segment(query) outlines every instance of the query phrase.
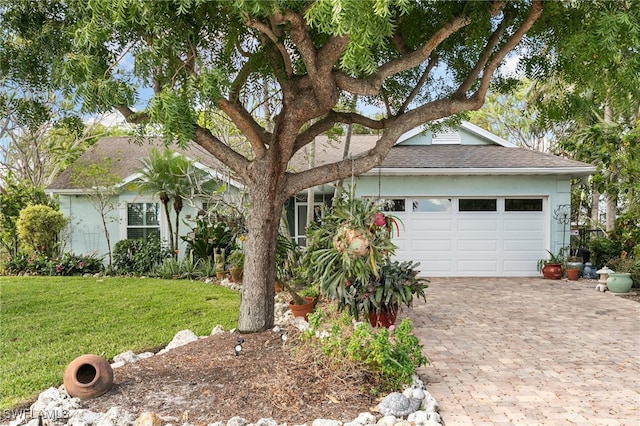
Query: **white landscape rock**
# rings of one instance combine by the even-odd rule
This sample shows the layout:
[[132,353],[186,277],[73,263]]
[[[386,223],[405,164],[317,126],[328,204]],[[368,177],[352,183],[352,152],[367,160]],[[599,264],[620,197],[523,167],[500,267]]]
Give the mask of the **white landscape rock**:
[[334,420],[326,419],[317,419],[312,422],[312,426],[342,426],[342,422]]
[[227,423],[226,426],[246,426],[249,422],[245,419],[239,416],[234,416],[236,417],[232,417]]
[[131,363],[139,361],[141,358],[137,355],[131,350],[125,352],[115,356],[113,359],[116,363],[122,362],[127,363]]
[[128,426],[132,425],[135,421],[135,417],[124,409],[120,407],[112,407],[104,414],[103,414],[95,424],[95,426]]
[[366,412],[362,412],[364,413],[360,413],[358,417],[352,421],[348,423],[345,423],[344,426],[368,426],[375,425],[377,420],[376,418],[373,414]]
[[158,354],[162,354],[176,348],[198,340],[198,336],[194,332],[190,330],[182,330],[177,333],[169,344],[165,348],[158,352]]
[[211,333],[210,335],[212,336],[220,334],[223,334],[225,331],[223,326],[219,324],[213,328]]

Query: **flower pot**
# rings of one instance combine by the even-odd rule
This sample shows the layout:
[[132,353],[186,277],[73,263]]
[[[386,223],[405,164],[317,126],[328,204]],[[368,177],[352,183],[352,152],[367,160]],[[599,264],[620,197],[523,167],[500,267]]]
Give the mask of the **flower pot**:
[[608,290],[613,293],[627,293],[631,288],[633,284],[630,273],[609,273],[608,277],[606,282]]
[[65,370],[63,378],[63,384],[68,394],[73,397],[77,397],[81,399],[90,399],[101,395],[108,391],[113,385],[113,371],[109,363],[102,357],[91,354],[87,354],[76,358],[69,364]]
[[579,280],[578,279],[580,275],[580,269],[576,268],[567,268],[566,272],[567,274],[567,279],[573,281]]
[[389,328],[396,323],[397,316],[398,312],[397,309],[389,309],[378,312],[374,311],[369,313],[369,320],[370,324],[374,327],[382,327]]
[[560,264],[546,263],[542,269],[542,274],[545,279],[557,279],[555,280],[561,279],[563,274],[562,267]]
[[227,272],[225,271],[216,271],[216,277],[220,280],[225,279],[227,276]]
[[308,321],[307,315],[313,311],[315,307],[315,298],[306,296],[304,298],[307,303],[300,305],[294,304],[292,300],[289,303],[289,308],[292,312],[295,317],[304,317],[304,319]]
[[243,272],[243,268],[237,267],[233,267],[229,270],[231,277],[232,281],[236,283],[240,283],[242,282]]

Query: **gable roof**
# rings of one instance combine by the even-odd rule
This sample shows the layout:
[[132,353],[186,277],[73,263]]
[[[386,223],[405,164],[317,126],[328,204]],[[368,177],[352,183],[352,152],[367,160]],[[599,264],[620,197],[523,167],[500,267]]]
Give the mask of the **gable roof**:
[[[516,147],[518,146],[472,123],[464,121],[457,126],[458,130],[460,129],[477,136],[493,144],[506,147]],[[405,142],[424,132],[423,126],[419,126],[401,135],[395,145],[401,145]]]
[[[97,163],[105,158],[112,158],[111,173],[121,178],[123,185],[139,177],[139,170],[143,167],[142,160],[148,157],[150,151],[154,148],[163,149],[165,145],[160,137],[149,139],[143,144],[136,144],[133,137],[106,137],[99,140],[91,147],[76,161],[80,164],[90,164]],[[221,177],[217,172],[222,166],[218,160],[197,144],[192,143],[184,149],[174,145],[169,146],[172,150],[185,156],[195,162],[197,166]],[[83,193],[87,188],[78,188],[72,181],[71,177],[73,168],[69,167],[61,172],[46,189],[47,192],[60,193]],[[237,182],[233,181],[234,186],[243,186]]]
[[[465,130],[471,132],[490,142],[486,145],[403,145],[402,142],[421,133],[421,127],[404,134],[396,145],[392,148],[380,167],[375,168],[364,174],[401,175],[562,175],[573,177],[586,176],[595,173],[596,168],[589,164],[518,147],[470,123],[462,122],[461,127]],[[77,161],[89,164],[97,162],[104,158],[113,158],[112,172],[126,183],[136,179],[142,166],[141,160],[147,157],[152,148],[163,148],[164,144],[161,138],[149,139],[147,143],[141,145],[134,143],[132,137],[107,137],[101,139],[81,156]],[[242,187],[241,183],[230,178],[228,173],[220,173],[226,167],[197,143],[191,143],[184,149],[174,145],[169,147],[195,162],[198,167],[207,169],[211,173],[237,187]],[[340,161],[344,154],[345,135],[332,142],[327,136],[318,136],[316,140],[315,165],[320,165]],[[59,174],[47,188],[47,192],[60,193],[81,193],[85,191],[73,185],[71,178],[72,167]],[[374,147],[379,137],[375,135],[354,134],[351,139],[349,155],[357,155]],[[307,156],[304,149],[297,153],[290,163],[291,169],[299,171],[308,168]]]

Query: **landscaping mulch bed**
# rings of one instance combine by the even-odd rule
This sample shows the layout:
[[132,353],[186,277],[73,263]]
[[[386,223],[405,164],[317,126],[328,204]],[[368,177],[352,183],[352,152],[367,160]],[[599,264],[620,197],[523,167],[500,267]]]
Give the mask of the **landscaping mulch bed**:
[[136,415],[146,411],[158,413],[166,422],[189,422],[199,426],[218,421],[225,422],[237,415],[254,423],[263,418],[272,418],[279,423],[297,424],[310,423],[317,418],[351,421],[360,413],[368,411],[379,402],[364,391],[371,384],[366,375],[356,372],[340,378],[335,372],[317,363],[306,354],[291,355],[290,343],[296,333],[289,329],[289,339],[284,344],[279,334],[271,331],[243,335],[242,351],[236,356],[234,349],[240,335],[236,333],[227,333],[211,336],[195,342],[114,370],[114,387],[101,397],[83,402],[83,407],[98,412],[106,412],[110,407],[119,406]]

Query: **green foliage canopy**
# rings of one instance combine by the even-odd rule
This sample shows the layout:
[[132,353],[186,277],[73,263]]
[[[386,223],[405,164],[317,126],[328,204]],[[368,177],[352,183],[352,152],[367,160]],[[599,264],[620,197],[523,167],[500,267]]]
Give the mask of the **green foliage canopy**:
[[[586,32],[579,18],[590,8],[567,3],[544,3],[538,0],[498,2],[378,0],[281,0],[268,2],[249,0],[221,1],[181,0],[164,1],[110,0],[0,1],[0,72],[7,79],[37,86],[49,86],[74,95],[82,104],[83,111],[120,111],[130,122],[154,125],[169,139],[185,144],[192,140],[227,165],[249,190],[247,271],[241,309],[240,330],[270,329],[273,321],[273,280],[278,222],[284,201],[301,190],[367,171],[380,162],[403,133],[421,125],[480,107],[492,82],[499,82],[496,72],[507,56],[519,48],[530,64],[545,64],[549,51],[571,36]],[[356,124],[381,132],[376,146],[363,155],[297,172],[288,169],[290,159],[318,136],[337,125]],[[198,124],[203,112],[220,109],[245,137],[252,150],[246,155],[231,148],[209,129]],[[362,113],[341,111],[338,106],[346,104],[357,95],[361,104],[386,110],[383,116],[372,118]],[[270,105],[273,120],[259,120],[253,105]],[[142,102],[144,88],[154,91],[147,103]]]

